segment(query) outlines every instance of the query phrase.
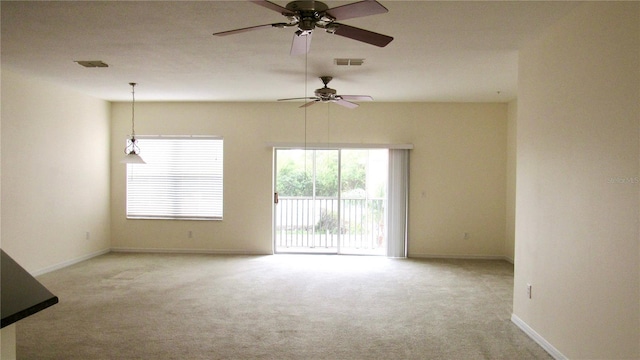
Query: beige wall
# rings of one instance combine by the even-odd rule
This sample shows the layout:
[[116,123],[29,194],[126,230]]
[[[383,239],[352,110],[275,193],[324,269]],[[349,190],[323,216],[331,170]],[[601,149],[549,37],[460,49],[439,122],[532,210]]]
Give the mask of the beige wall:
[[[411,256],[471,256],[500,257],[504,256],[507,104],[469,104],[363,103],[359,109],[351,110],[338,106],[321,104],[307,109],[307,142],[312,143],[412,143],[416,148],[411,152],[409,251]],[[227,253],[272,253],[271,225],[272,203],[272,149],[267,146],[267,142],[304,142],[304,110],[298,108],[299,103],[146,103],[136,102],[136,134],[184,135],[188,134],[225,136],[225,161],[224,220],[220,222],[200,221],[125,220],[125,166],[118,162],[131,126],[130,103],[114,103],[112,107],[112,247],[119,249],[193,250]],[[140,84],[137,93],[144,93],[144,84]],[[469,239],[464,239],[464,232],[470,233]],[[187,238],[190,230],[194,238]]]
[[1,172],[1,230],[2,248],[28,271],[34,273],[108,249],[110,245],[109,180],[109,128],[110,110],[108,102],[85,96],[70,90],[54,87],[44,82],[25,78],[3,67],[1,90],[2,95]]
[[506,223],[505,244],[504,253],[506,258],[513,263],[515,254],[515,212],[516,204],[515,200],[516,188],[516,155],[517,148],[516,144],[517,128],[517,99],[508,103],[507,138],[507,157],[506,180]]
[[[520,52],[517,140],[516,247],[515,251],[514,314],[562,354],[571,359],[640,358],[639,190],[640,42],[640,2],[589,2],[582,5]],[[533,285],[532,300],[526,297],[526,283]]]

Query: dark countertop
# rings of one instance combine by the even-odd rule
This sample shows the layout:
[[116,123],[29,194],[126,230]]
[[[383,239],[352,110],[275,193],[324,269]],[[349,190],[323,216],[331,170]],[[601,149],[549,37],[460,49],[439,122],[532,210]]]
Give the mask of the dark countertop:
[[0,264],[0,271],[1,283],[0,288],[1,320],[1,324],[0,328],[10,325],[24,318],[34,314],[46,308],[58,303],[58,298],[54,295],[8,255],[4,251],[0,249],[1,253]]

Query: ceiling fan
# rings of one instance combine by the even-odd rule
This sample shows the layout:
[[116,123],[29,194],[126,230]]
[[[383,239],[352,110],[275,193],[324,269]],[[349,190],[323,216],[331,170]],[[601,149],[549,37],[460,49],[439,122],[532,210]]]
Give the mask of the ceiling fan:
[[315,28],[321,28],[327,32],[363,42],[380,47],[384,47],[394,39],[392,37],[336,22],[348,19],[384,13],[389,12],[386,8],[375,0],[365,0],[332,8],[319,1],[309,0],[298,0],[290,2],[284,7],[267,0],[250,0],[251,2],[282,14],[287,18],[288,22],[275,23],[255,26],[214,33],[215,36],[224,36],[271,27],[280,28],[297,27],[293,39],[290,55],[297,55],[309,52],[312,33]]
[[345,107],[352,109],[358,107],[359,105],[350,101],[372,101],[373,97],[366,95],[338,95],[335,89],[331,89],[326,85],[332,80],[332,76],[322,76],[320,78],[325,87],[315,90],[315,96],[313,97],[292,98],[282,99],[278,99],[278,101],[296,100],[307,99],[312,99],[299,107],[307,107],[319,102],[334,102]]

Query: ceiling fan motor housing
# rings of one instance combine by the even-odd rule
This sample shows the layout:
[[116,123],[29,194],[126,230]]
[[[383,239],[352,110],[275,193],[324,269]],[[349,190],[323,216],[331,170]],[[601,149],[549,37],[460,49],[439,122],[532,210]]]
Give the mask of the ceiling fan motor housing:
[[303,32],[312,30],[317,26],[323,27],[336,20],[326,14],[326,11],[330,8],[325,4],[318,1],[299,0],[288,3],[286,9],[295,13],[294,17],[298,17],[297,22],[299,30]]
[[331,88],[328,88],[328,83],[332,80],[332,76],[321,76],[320,78],[324,85],[324,87],[319,89],[316,89],[315,94],[315,95],[323,101],[329,101],[336,100],[337,98],[336,94],[337,94],[336,90]]
[[301,11],[302,12],[304,11],[312,13],[315,12],[319,13],[321,12],[323,13],[330,8],[325,4],[319,1],[298,0],[290,2],[286,5],[286,9],[287,9],[293,12]]
[[336,94],[336,90],[331,88],[325,87],[323,88],[317,89],[316,92],[317,94],[328,95],[334,95]]

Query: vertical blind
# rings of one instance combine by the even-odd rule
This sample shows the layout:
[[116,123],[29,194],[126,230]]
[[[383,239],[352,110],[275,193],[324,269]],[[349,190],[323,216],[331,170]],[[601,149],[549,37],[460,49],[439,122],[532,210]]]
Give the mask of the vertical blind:
[[387,225],[388,233],[388,247],[387,256],[392,257],[407,257],[408,204],[409,180],[409,149],[389,149],[388,207],[387,209],[388,213]]
[[134,219],[188,219],[221,220],[223,213],[223,139],[219,137],[151,137],[138,136],[137,141],[146,164],[127,164],[126,217]]

